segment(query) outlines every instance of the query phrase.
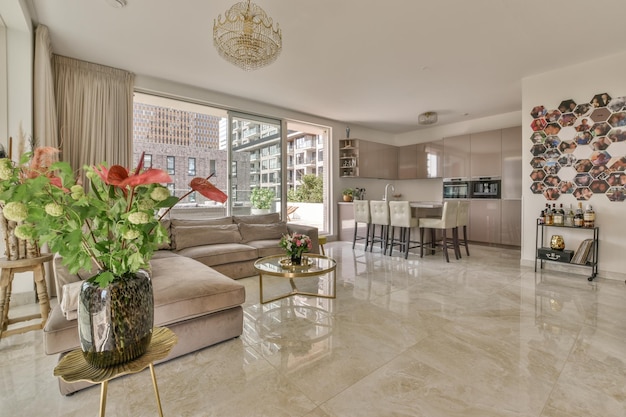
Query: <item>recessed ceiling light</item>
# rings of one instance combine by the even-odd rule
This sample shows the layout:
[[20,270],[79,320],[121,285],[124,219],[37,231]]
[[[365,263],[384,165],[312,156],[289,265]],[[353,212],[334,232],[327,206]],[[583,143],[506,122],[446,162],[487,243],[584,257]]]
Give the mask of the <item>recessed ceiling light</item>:
[[126,6],[127,5],[127,1],[125,0],[106,0],[109,5],[116,8],[122,8]]

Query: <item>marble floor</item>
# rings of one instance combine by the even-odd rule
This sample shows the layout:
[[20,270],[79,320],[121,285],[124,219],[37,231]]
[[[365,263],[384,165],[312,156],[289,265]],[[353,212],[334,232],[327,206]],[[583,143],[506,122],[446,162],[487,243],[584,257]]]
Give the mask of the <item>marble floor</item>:
[[[519,265],[519,250],[471,246],[471,256],[445,263],[441,256],[409,256],[409,260],[351,249],[351,243],[333,242],[326,245],[327,254],[338,260],[337,298],[333,300],[297,296],[260,306],[257,277],[241,280],[247,287],[243,336],[157,366],[156,370],[165,416],[288,416],[325,417],[329,416],[524,417],[626,417],[626,286],[624,282],[599,279],[591,283],[584,276],[552,271],[539,273]],[[96,416],[100,389],[90,388],[67,397],[60,396],[52,372],[57,358],[43,354],[41,330],[0,339],[0,416]],[[149,371],[113,380],[109,386],[107,416],[157,416]],[[309,290],[327,291],[331,286],[327,277],[300,281]],[[269,296],[286,289],[286,281],[263,281]]]

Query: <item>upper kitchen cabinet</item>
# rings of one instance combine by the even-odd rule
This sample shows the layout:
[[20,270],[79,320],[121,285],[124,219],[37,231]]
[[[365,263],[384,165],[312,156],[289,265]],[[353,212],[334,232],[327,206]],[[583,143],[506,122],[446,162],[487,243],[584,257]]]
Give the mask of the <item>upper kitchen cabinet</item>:
[[470,178],[481,177],[500,177],[502,174],[502,166],[501,168],[502,159],[501,144],[502,130],[498,130],[488,131],[470,135],[470,148],[471,152],[470,163]]
[[[441,140],[433,141],[423,144],[424,162],[424,168],[420,169],[418,168],[418,178],[442,178],[444,175],[444,165],[443,161],[444,153],[444,141],[442,138]],[[418,156],[420,150],[418,147]]]
[[398,160],[396,147],[391,145],[376,142],[364,141],[359,141],[359,176],[365,178],[390,179],[397,179],[397,170]]
[[522,195],[522,128],[519,126],[502,130],[502,176],[501,199],[521,199]]
[[339,142],[339,161],[340,177],[359,177],[359,139],[341,139]]
[[443,138],[443,146],[444,150],[443,159],[443,177],[448,178],[468,178],[470,175],[470,135],[461,135],[459,136]]
[[397,179],[418,179],[418,145],[409,145],[407,146],[402,146],[397,148],[397,159],[398,163],[397,170]]

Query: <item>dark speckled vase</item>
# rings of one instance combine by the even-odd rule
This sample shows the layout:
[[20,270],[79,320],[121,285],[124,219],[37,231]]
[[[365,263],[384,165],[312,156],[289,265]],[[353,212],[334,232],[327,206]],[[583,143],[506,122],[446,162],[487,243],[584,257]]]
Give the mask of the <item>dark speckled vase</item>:
[[87,362],[98,368],[106,368],[134,360],[145,353],[150,343],[152,334],[154,315],[154,306],[152,284],[149,276],[145,271],[140,271],[135,274],[117,278],[114,282],[103,288],[96,283],[85,281],[81,288],[78,312],[79,335],[82,350]]

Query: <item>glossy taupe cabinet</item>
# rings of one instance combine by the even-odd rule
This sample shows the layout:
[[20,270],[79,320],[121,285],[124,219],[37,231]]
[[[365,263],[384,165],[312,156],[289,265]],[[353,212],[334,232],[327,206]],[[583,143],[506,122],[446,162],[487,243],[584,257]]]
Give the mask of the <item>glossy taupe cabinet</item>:
[[501,130],[488,131],[470,135],[470,178],[483,177],[500,177],[502,173],[501,166],[501,153],[502,141]]
[[443,139],[444,152],[443,163],[443,178],[470,178],[470,135],[459,135],[461,136],[447,137]]
[[418,179],[443,178],[443,166],[444,144],[443,140],[438,140],[419,144],[397,147],[397,179]]

